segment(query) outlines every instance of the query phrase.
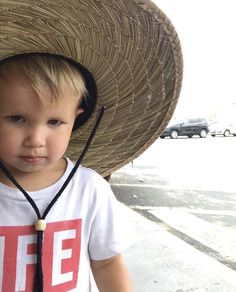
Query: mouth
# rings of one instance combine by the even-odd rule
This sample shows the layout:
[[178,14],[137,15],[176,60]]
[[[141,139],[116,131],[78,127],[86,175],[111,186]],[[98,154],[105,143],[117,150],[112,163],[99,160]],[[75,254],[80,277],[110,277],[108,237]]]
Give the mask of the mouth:
[[26,162],[29,163],[34,164],[42,162],[45,158],[44,156],[21,156],[21,159]]

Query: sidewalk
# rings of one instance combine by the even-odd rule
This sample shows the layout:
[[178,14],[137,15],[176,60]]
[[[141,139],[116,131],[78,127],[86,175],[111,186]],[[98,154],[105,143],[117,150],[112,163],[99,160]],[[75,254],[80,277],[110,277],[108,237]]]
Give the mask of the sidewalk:
[[191,291],[204,292],[236,292],[236,272],[196,249],[182,240],[171,234],[160,225],[153,222],[145,218],[129,208],[123,205],[124,212],[124,216],[127,216],[136,236],[134,245],[127,250],[124,255],[127,264],[133,280],[135,292],[187,292]]

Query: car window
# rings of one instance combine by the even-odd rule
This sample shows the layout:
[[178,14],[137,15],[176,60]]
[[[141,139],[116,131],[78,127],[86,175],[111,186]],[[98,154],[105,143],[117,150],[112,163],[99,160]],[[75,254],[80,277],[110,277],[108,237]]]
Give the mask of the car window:
[[187,122],[192,123],[198,123],[203,121],[199,119],[198,119],[191,119]]

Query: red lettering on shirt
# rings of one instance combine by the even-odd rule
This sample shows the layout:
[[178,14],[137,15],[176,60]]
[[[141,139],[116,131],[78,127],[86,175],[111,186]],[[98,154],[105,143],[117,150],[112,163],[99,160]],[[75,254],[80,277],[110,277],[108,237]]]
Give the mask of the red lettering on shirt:
[[[43,246],[43,262],[44,284],[44,292],[50,292],[58,291],[63,292],[76,288],[78,277],[81,242],[81,219],[76,220],[48,223],[44,233]],[[34,226],[5,226],[0,228],[0,283],[2,283],[1,291],[7,291],[11,292],[16,291],[29,292],[33,291],[33,282],[35,270],[36,257],[35,253],[37,236]]]

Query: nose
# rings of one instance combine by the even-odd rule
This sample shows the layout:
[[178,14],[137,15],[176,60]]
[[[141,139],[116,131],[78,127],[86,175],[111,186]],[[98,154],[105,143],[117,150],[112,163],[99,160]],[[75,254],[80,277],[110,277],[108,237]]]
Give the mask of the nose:
[[45,146],[45,140],[46,142],[45,135],[45,134],[43,130],[39,127],[31,127],[29,128],[28,128],[25,135],[24,144],[25,147],[41,147]]

